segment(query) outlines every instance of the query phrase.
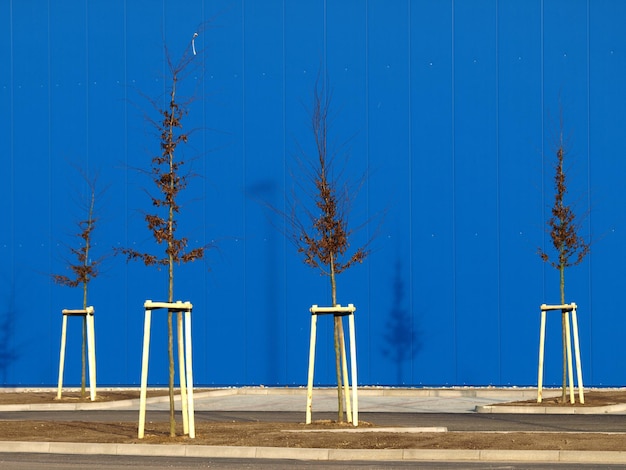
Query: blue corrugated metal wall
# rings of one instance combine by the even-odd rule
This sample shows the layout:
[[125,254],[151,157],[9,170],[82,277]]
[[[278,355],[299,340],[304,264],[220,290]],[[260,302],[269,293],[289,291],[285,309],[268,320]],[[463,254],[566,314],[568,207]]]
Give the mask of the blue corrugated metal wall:
[[[327,280],[303,265],[289,242],[268,219],[258,199],[280,208],[294,185],[290,172],[299,146],[312,150],[306,110],[320,69],[332,86],[335,117],[331,131],[336,142],[349,140],[351,174],[369,176],[354,206],[354,222],[387,213],[368,262],[339,277],[339,302],[357,304],[358,352],[361,383],[399,385],[528,385],[536,383],[539,304],[559,302],[557,272],[542,263],[535,250],[549,243],[544,227],[552,200],[552,150],[561,102],[568,136],[571,194],[580,215],[591,209],[582,230],[594,238],[592,255],[567,274],[567,298],[579,304],[584,376],[589,385],[624,385],[622,331],[626,325],[620,297],[626,276],[620,267],[624,259],[626,119],[626,3],[620,0],[479,0],[471,1],[305,0],[176,1],[123,0],[78,1],[0,0],[0,140],[4,181],[0,188],[0,379],[2,384],[49,385],[56,383],[62,309],[80,306],[80,292],[51,284],[49,273],[63,272],[67,246],[80,213],[75,202],[85,190],[72,163],[94,174],[108,190],[100,200],[96,251],[103,256],[118,246],[154,250],[142,217],[150,181],[132,168],[146,167],[158,144],[141,114],[151,108],[141,94],[157,97],[166,90],[163,39],[175,56],[185,47],[199,23],[209,20],[209,27],[195,42],[204,51],[201,68],[188,77],[183,93],[197,93],[185,125],[197,129],[184,153],[198,175],[185,194],[180,229],[194,244],[217,243],[207,261],[178,268],[176,297],[194,302],[194,379],[202,385],[301,385],[306,379],[310,305],[329,303]],[[135,384],[139,382],[144,299],[163,299],[166,291],[165,273],[109,256],[101,276],[91,286],[90,301],[96,308],[99,384]],[[153,333],[150,383],[166,383],[164,325],[157,316]],[[549,322],[546,383],[560,382],[560,322]],[[330,325],[324,324],[318,344],[317,383],[333,383]],[[71,322],[66,384],[79,381],[79,328]],[[365,241],[373,230],[372,226],[358,236]]]

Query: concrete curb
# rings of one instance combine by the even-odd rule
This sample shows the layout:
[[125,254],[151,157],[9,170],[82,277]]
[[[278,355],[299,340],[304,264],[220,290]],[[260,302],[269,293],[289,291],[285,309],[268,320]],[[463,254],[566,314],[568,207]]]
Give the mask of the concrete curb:
[[[0,411],[10,412],[31,411],[86,411],[109,410],[132,408],[139,408],[140,398],[111,401],[66,403],[15,404],[7,405],[0,405]],[[219,390],[194,393],[195,399],[237,395],[237,390]],[[169,402],[169,396],[150,397],[146,400],[148,404],[163,403]],[[180,403],[180,395],[175,395],[175,401]]]
[[475,409],[477,413],[510,414],[552,414],[556,415],[571,414],[606,414],[626,411],[626,404],[615,404],[606,406],[588,407],[581,406],[575,407],[555,407],[537,406],[531,405],[527,406],[505,405],[478,405]]
[[536,462],[626,464],[626,452],[616,451],[588,451],[546,450],[542,451],[514,450],[394,449],[375,450],[371,449],[327,449],[305,448],[254,447],[183,445],[106,444],[50,442],[22,442],[0,441],[0,453],[38,453],[61,454],[169,457],[265,459],[282,459],[328,461],[444,461],[503,462]]
[[370,428],[366,427],[357,427],[353,428],[329,429],[319,430],[321,429],[298,430],[284,430],[281,432],[296,433],[318,433],[322,432],[327,433],[393,433],[399,434],[406,433],[443,433],[448,432],[447,427],[374,427]]

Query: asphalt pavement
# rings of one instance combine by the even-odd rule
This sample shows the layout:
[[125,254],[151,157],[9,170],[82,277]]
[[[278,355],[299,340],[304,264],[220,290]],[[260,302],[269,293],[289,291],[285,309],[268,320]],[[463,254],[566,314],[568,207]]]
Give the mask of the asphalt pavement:
[[[439,431],[462,430],[463,426],[473,431],[489,429],[499,425],[503,432],[515,430],[543,431],[552,425],[545,419],[549,409],[541,406],[531,407],[497,406],[497,404],[536,398],[536,388],[480,388],[402,389],[375,387],[359,389],[358,396],[359,419],[363,420],[369,416],[386,417],[392,427],[411,428],[412,432],[433,431],[436,423]],[[428,449],[358,449],[308,449],[179,445],[95,444],[51,442],[18,442],[0,441],[0,452],[28,452],[32,453],[130,455],[223,458],[259,458],[313,460],[431,461],[442,460],[458,460],[472,462],[514,462],[526,461],[615,464],[626,464],[626,452],[612,451],[595,452],[577,451],[448,450]],[[210,419],[216,415],[254,419],[279,415],[303,422],[306,405],[306,390],[302,388],[245,387],[195,391],[194,404],[197,420]],[[0,419],[29,419],[33,416],[53,413],[60,418],[69,419],[74,415],[91,416],[118,414],[136,418],[139,407],[139,399],[112,402],[70,403],[0,406]],[[622,432],[626,406],[566,408],[578,416],[572,416],[566,428],[559,424],[558,430],[565,432]],[[336,391],[332,389],[315,389],[313,395],[313,419],[322,418],[336,411]],[[148,398],[148,413],[165,413],[169,408],[168,397]],[[579,418],[584,412],[608,417],[589,429],[582,429]],[[498,413],[504,412],[508,415],[527,413],[530,409],[535,416],[532,420],[498,419]],[[544,391],[543,397],[558,395],[560,391]],[[368,432],[366,428],[354,428],[354,432]],[[465,417],[467,424],[459,425],[460,417]]]

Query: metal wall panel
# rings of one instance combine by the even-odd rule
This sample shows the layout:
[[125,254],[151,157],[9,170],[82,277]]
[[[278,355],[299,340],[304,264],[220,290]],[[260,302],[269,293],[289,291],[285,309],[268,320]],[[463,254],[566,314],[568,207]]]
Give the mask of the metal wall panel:
[[586,195],[591,208],[589,218],[593,231],[593,249],[590,259],[588,274],[590,301],[588,313],[585,317],[585,339],[588,345],[586,353],[590,381],[602,385],[624,382],[623,376],[617,365],[623,356],[618,346],[621,342],[621,328],[616,326],[622,324],[623,318],[620,314],[619,293],[626,280],[623,271],[612,265],[610,260],[619,261],[626,256],[623,234],[624,215],[622,209],[623,199],[620,189],[624,183],[623,155],[626,150],[626,136],[623,131],[626,114],[626,91],[619,78],[626,73],[626,44],[620,33],[622,21],[626,16],[626,5],[620,2],[602,1],[589,3],[588,14],[588,81],[589,143],[589,159],[588,164],[589,178]]
[[413,363],[412,382],[418,384],[456,384],[456,369],[457,347],[455,339],[455,296],[454,167],[454,101],[453,97],[454,77],[453,33],[454,11],[452,2],[415,3],[411,9],[412,28],[411,111],[412,164],[410,174],[412,183],[411,212],[411,236],[406,241],[411,256],[406,261],[412,273],[407,294],[411,298],[409,311],[413,319],[413,346],[410,352]]
[[282,104],[284,97],[284,10],[282,0],[267,2],[246,2],[244,12],[244,106],[243,110],[244,171],[245,263],[241,274],[245,284],[244,307],[240,319],[243,336],[238,338],[246,351],[245,382],[254,384],[269,383],[285,383],[285,319],[284,290],[285,284],[284,241],[281,233],[274,229],[268,220],[259,201],[265,201],[274,206],[279,205],[278,196],[284,192],[285,168],[284,133],[284,110]]
[[[535,253],[542,242],[544,203],[552,203],[542,199],[542,113],[541,2],[519,2],[510,8],[498,8],[497,94],[498,212],[499,294],[497,300],[499,315],[500,374],[502,383],[535,383],[537,371],[537,356],[529,346],[529,338],[534,339],[538,345],[539,317],[538,298],[542,298],[543,274],[543,262]],[[548,345],[557,342],[556,336],[551,336]],[[525,292],[520,291],[520,284],[525,285]],[[547,170],[546,179],[551,176]]]
[[[457,346],[456,382],[463,383],[482,382],[498,373],[499,354],[498,347],[499,312],[497,303],[498,291],[498,193],[499,175],[498,168],[496,99],[497,95],[497,33],[496,2],[487,0],[478,2],[456,2],[454,8],[454,36],[453,49],[454,71],[453,104],[454,148],[453,152],[454,166],[453,170],[455,253],[455,339]],[[477,342],[475,337],[467,333],[480,328],[483,340]],[[481,216],[477,218],[476,207],[481,207]]]
[[[369,184],[367,188],[367,206],[375,224],[379,213],[384,215],[384,224],[373,243],[375,249],[367,263],[369,271],[366,285],[376,286],[367,293],[368,336],[370,340],[366,383],[410,383],[410,354],[412,346],[412,319],[404,313],[409,308],[406,298],[402,298],[401,290],[407,290],[405,283],[409,278],[409,267],[407,249],[412,232],[410,223],[411,191],[410,169],[412,160],[410,132],[410,94],[411,90],[410,59],[411,38],[409,2],[368,2],[367,33],[367,166],[369,173]],[[390,362],[391,367],[380,367],[381,360]],[[407,322],[399,328],[399,323]]]
[[[572,202],[581,217],[583,235],[593,239],[592,255],[566,274],[567,301],[578,302],[585,379],[589,385],[622,386],[626,376],[613,365],[624,360],[618,333],[624,325],[617,293],[626,280],[618,268],[624,255],[623,174],[625,95],[620,78],[626,72],[626,9],[620,0],[341,1],[307,0],[237,1],[73,1],[59,2],[0,0],[0,135],[6,178],[0,190],[0,208],[7,221],[0,234],[0,341],[0,378],[3,385],[54,385],[56,379],[62,308],[75,308],[81,293],[52,284],[49,273],[62,273],[86,189],[77,168],[96,175],[102,190],[94,256],[110,254],[114,246],[158,252],[143,221],[153,184],[142,171],[159,148],[147,117],[156,118],[150,100],[167,100],[167,71],[163,43],[173,59],[179,57],[202,22],[208,25],[194,42],[202,58],[180,86],[180,96],[195,96],[184,124],[193,133],[182,155],[195,175],[181,199],[180,233],[189,237],[190,246],[213,245],[205,261],[177,267],[175,297],[194,302],[194,377],[199,385],[303,385],[306,378],[311,305],[330,302],[328,279],[304,265],[287,236],[285,212],[306,175],[296,159],[316,154],[310,128],[310,113],[316,80],[332,95],[330,135],[339,166],[347,155],[346,173],[355,180],[367,175],[353,203],[352,222],[374,221],[355,234],[354,247],[374,237],[368,261],[339,276],[339,302],[356,304],[360,383],[391,385],[531,385],[535,383],[540,303],[558,303],[558,272],[538,259],[536,248],[550,248],[545,226],[553,199],[554,147],[561,109],[567,138]],[[90,286],[90,301],[96,308],[99,384],[138,384],[145,299],[161,300],[166,292],[165,272],[108,255],[102,273]],[[331,322],[320,320],[316,384],[334,384]],[[154,384],[167,383],[164,319],[156,314],[149,381]],[[548,325],[546,385],[560,382],[560,331],[556,316]],[[79,377],[79,325],[71,325],[66,384],[77,384]]]

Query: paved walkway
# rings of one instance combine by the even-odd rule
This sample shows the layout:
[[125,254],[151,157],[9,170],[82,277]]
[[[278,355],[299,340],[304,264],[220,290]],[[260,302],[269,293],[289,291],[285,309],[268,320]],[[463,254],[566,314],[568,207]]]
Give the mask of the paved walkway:
[[[359,412],[422,413],[470,413],[488,409],[489,405],[536,398],[536,389],[524,388],[458,388],[436,389],[403,389],[376,387],[365,387],[358,390]],[[243,387],[218,389],[207,391],[194,391],[194,402],[196,411],[281,411],[304,412],[306,403],[306,388],[285,388]],[[112,402],[100,402],[0,405],[0,411],[88,410],[109,409],[139,409],[139,399]],[[313,412],[337,411],[337,389],[313,389]],[[169,397],[148,398],[148,410],[169,410]],[[558,396],[561,391],[544,391],[544,397]],[[516,412],[514,408],[507,408],[507,412]],[[19,391],[23,389],[11,389],[11,391]]]
[[[87,444],[44,442],[0,442],[0,452],[86,453],[93,454],[248,458],[273,458],[319,460],[401,460],[423,461],[428,460],[505,461],[531,461],[585,463],[626,464],[626,452],[542,451],[403,449],[367,450],[325,449],[307,449],[181,445]],[[536,398],[536,390],[519,388],[391,389],[385,388],[364,388],[359,391],[359,412],[414,413],[457,413],[498,412],[500,407],[492,406],[502,403]],[[306,390],[302,388],[260,388],[252,387],[197,391],[194,395],[195,411],[287,411],[304,413],[306,401]],[[85,410],[138,410],[139,399],[114,402],[78,403],[72,404],[8,405],[0,406],[0,411]],[[313,413],[336,411],[336,391],[332,389],[315,389],[313,396]],[[169,406],[167,396],[148,399],[148,410],[168,410]],[[626,413],[626,407],[614,408],[576,408],[577,412],[604,413]],[[506,413],[535,411],[545,413],[545,407],[507,407]],[[561,391],[544,391],[544,397],[558,395]]]
[[[364,388],[358,391],[359,412],[387,412],[394,413],[439,412],[462,413],[475,412],[477,406],[484,406],[497,403],[536,398],[536,391],[525,389],[497,390],[481,389],[410,389]],[[277,411],[304,412],[306,403],[306,390],[302,388],[233,388],[194,393],[195,410],[200,411]],[[337,389],[315,389],[313,393],[313,412],[331,412],[337,409]],[[149,410],[169,410],[169,402],[167,396],[151,400]],[[135,400],[115,405],[116,409],[135,407]]]

